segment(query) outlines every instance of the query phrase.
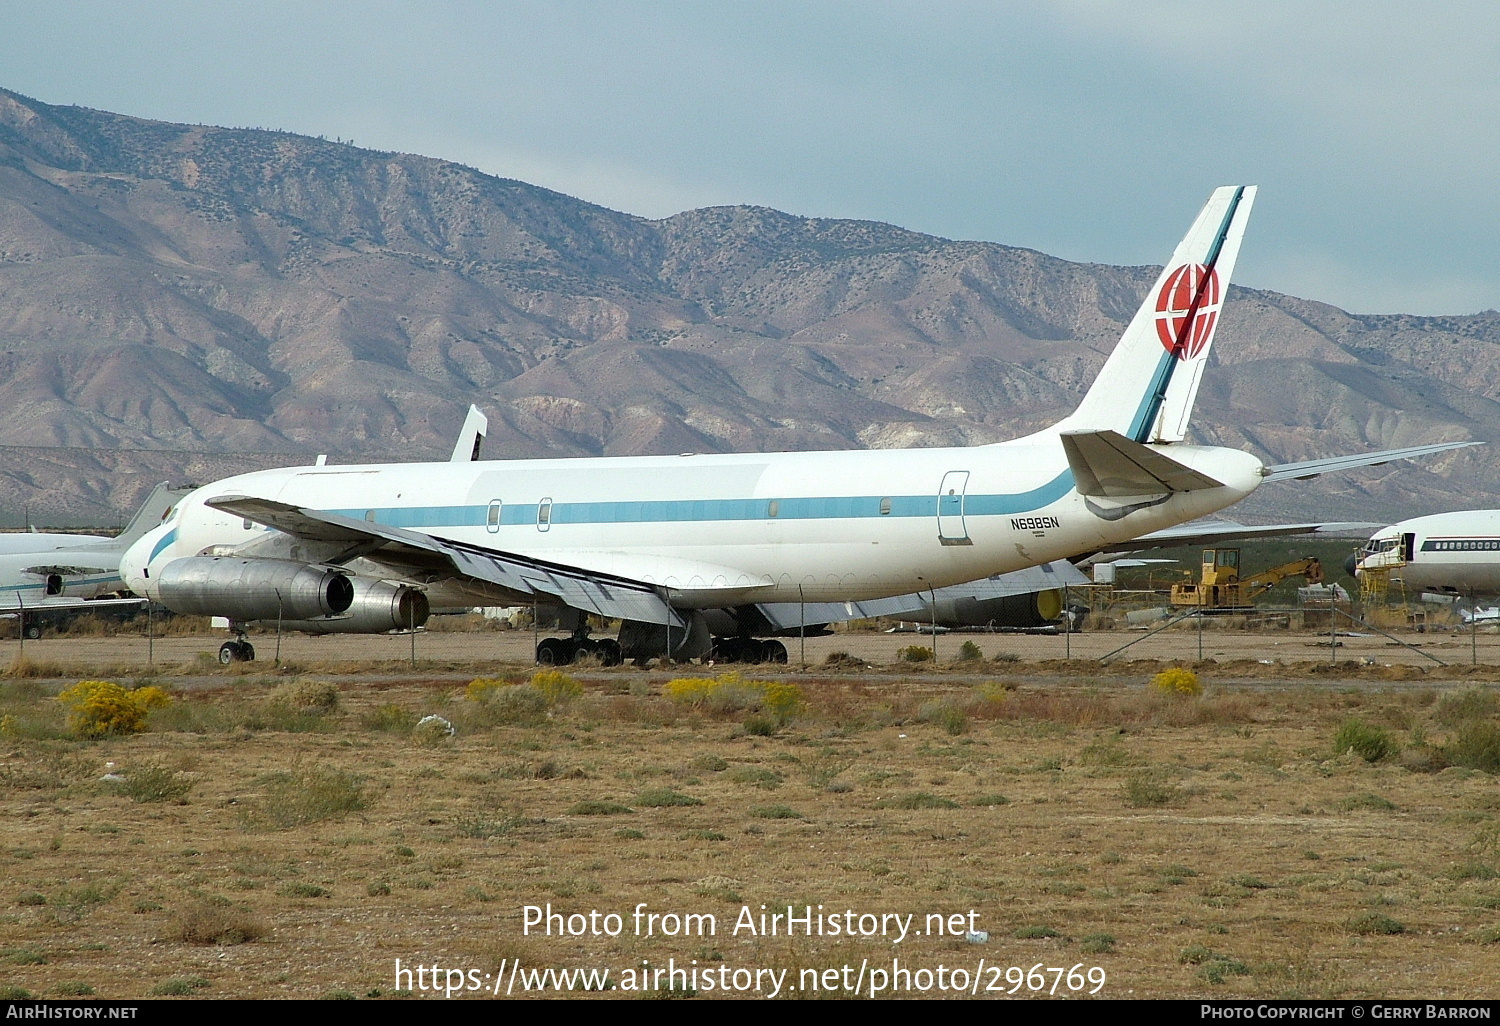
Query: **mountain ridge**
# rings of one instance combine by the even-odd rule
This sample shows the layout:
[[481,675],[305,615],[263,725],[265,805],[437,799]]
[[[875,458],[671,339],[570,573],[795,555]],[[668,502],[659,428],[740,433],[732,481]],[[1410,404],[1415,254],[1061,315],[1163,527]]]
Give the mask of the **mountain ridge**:
[[[1046,425],[1076,403],[1158,270],[1071,262],[1027,249],[938,238],[880,222],[801,217],[761,206],[718,206],[650,220],[432,157],[374,151],[285,132],[183,125],[43,103],[0,89],[0,399],[11,413],[0,425],[0,510],[23,506],[94,524],[125,510],[185,453],[203,454],[202,468],[335,452],[352,459],[443,458],[471,401],[491,415],[488,457],[962,444],[993,442]],[[1500,315],[1359,315],[1297,297],[1234,286],[1194,420],[1199,440],[1249,448],[1271,463],[1423,442],[1500,437]],[[1487,445],[1416,466],[1264,489],[1233,515],[1369,519],[1500,502],[1500,452]],[[27,467],[54,448],[45,485]],[[1161,215],[1164,250],[1178,228],[1170,211]],[[69,483],[69,464],[93,483]]]

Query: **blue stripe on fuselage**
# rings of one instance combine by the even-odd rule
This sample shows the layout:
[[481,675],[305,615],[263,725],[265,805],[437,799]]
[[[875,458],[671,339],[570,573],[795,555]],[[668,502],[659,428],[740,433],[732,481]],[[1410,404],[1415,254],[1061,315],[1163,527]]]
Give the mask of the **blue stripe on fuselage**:
[[153,548],[147,562],[149,564],[155,560],[156,556],[173,543],[177,537],[177,529],[173,528],[164,534],[158,542]]
[[[551,505],[550,525],[791,520],[809,520],[907,518],[936,516],[936,494],[897,496],[847,496],[733,499],[655,500],[569,503],[555,500]],[[471,505],[341,509],[329,511],[358,519],[371,518],[381,524],[400,528],[484,527],[489,506]],[[1007,515],[1029,512],[1042,508],[1065,496],[1073,487],[1072,471],[1065,471],[1051,481],[1027,492],[1010,494],[971,494],[964,497],[964,516]],[[536,524],[538,503],[502,503],[501,526]],[[880,504],[889,498],[890,512],[883,515]],[[769,511],[773,501],[778,509],[774,518]],[[165,538],[156,551],[169,542]]]

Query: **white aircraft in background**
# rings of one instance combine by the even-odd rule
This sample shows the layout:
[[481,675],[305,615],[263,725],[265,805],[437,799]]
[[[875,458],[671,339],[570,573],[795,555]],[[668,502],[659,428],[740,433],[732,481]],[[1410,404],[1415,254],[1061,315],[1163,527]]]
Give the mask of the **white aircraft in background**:
[[21,631],[27,638],[40,638],[42,617],[89,608],[99,609],[114,605],[141,605],[143,598],[109,598],[127,590],[120,573],[121,560],[128,547],[160,523],[172,504],[192,489],[170,487],[164,482],[156,486],[118,537],[32,532],[0,535],[0,617],[21,616]]
[[1360,577],[1375,571],[1388,574],[1391,582],[1403,584],[1412,595],[1423,592],[1464,597],[1500,595],[1500,510],[1473,510],[1430,515],[1406,520],[1377,531],[1358,554],[1351,557],[1346,569]]
[[[592,647],[604,658],[699,657],[715,647],[706,610],[780,611],[826,603],[854,603],[944,588],[1104,548],[1207,515],[1241,500],[1266,481],[1394,458],[1395,452],[1272,468],[1239,450],[1187,444],[1184,436],[1256,189],[1225,186],[1213,192],[1075,412],[1051,428],[1011,442],[964,448],[482,461],[461,458],[443,463],[288,468],[241,475],[198,489],[126,553],[121,569],[130,588],[178,612],[227,617],[236,625],[273,620],[295,630],[378,632],[420,626],[432,606],[529,605],[560,607],[622,620],[619,640],[548,639],[542,662]],[[220,649],[225,662],[252,654],[243,639]],[[1444,445],[1399,451],[1404,456],[1456,447]]]

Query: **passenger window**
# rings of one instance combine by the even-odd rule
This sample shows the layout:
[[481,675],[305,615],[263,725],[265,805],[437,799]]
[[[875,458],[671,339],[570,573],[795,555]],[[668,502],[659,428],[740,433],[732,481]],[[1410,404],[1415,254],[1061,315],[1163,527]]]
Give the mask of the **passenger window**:
[[881,499],[879,509],[880,515],[885,516],[890,515],[892,508],[892,500],[889,496]]
[[486,526],[489,533],[497,533],[501,523],[502,503],[500,500],[492,500],[488,506]]
[[552,506],[552,501],[549,497],[541,500],[538,506],[537,523],[539,530],[545,531],[549,529],[551,520]]
[[779,516],[779,500],[774,499],[769,501],[767,509],[767,515],[771,518],[775,518]]

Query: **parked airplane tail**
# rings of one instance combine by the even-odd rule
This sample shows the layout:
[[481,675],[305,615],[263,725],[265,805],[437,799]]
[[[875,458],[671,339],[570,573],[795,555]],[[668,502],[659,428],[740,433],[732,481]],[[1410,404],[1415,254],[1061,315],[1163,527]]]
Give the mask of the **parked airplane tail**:
[[188,487],[173,487],[164,481],[155,487],[120,534],[115,540],[122,552],[151,529],[155,528],[175,503],[192,489]]
[[1228,285],[1256,192],[1255,186],[1229,186],[1216,189],[1154,284],[1077,410],[1057,427],[1066,431],[1113,431],[1138,443],[1181,441],[1185,436],[1189,417],[1218,324]]

